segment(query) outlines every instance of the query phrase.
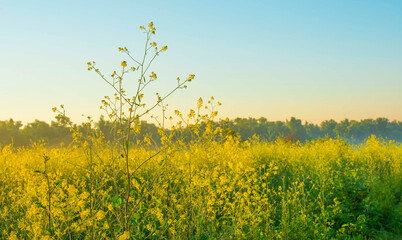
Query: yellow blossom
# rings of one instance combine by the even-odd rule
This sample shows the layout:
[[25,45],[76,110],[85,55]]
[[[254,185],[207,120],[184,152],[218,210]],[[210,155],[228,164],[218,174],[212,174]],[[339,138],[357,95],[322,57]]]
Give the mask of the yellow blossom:
[[149,75],[150,78],[156,80],[157,78],[157,77],[156,73],[152,72],[151,71],[151,75]]
[[190,81],[194,79],[195,75],[193,74],[189,74],[188,81]]

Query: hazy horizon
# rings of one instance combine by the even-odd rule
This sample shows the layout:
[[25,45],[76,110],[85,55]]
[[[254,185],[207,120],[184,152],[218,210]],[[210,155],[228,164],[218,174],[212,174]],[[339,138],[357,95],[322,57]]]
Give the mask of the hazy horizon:
[[[335,122],[339,123],[345,120],[352,121],[360,122],[366,120],[375,120],[379,118],[385,118],[389,120],[389,122],[402,122],[401,120],[395,119],[391,119],[384,117],[378,116],[380,117],[372,118],[352,119],[348,118],[338,119],[325,119],[321,121],[315,122],[300,118],[296,116],[291,116],[285,119],[272,119],[261,116],[259,117],[243,117],[227,118],[231,121],[233,121],[237,118],[243,119],[247,119],[251,118],[257,120],[261,118],[265,118],[269,122],[275,122],[279,121],[283,122],[287,122],[294,118],[298,120],[301,120],[302,124],[308,123],[310,124],[314,124],[319,126],[322,122],[334,120]],[[0,119],[0,121],[8,121],[11,119],[16,122],[19,121],[25,126],[29,123],[33,123],[37,120],[49,124],[53,121],[56,122],[56,118],[50,119],[49,120],[43,119],[34,119],[30,121],[23,121],[18,119],[12,118],[8,118],[6,119]],[[158,125],[154,119],[150,118],[143,118],[142,121],[147,121],[145,122],[150,123]],[[97,116],[91,116],[91,118],[94,122],[98,122],[101,116],[101,115]],[[81,124],[87,122],[89,119],[82,117],[84,121],[78,122],[73,121],[73,124]],[[176,118],[176,119],[172,120],[172,124],[177,124],[180,120]],[[225,120],[227,119],[222,118],[218,116],[215,121]],[[167,122],[165,127],[169,127],[170,123],[170,120],[165,122]],[[109,121],[105,115],[103,115],[106,121]]]
[[[101,113],[99,109],[100,101],[105,95],[112,95],[113,91],[93,72],[88,72],[86,62],[93,60],[106,76],[110,75],[126,57],[116,49],[125,45],[134,55],[144,45],[144,34],[139,30],[139,26],[154,22],[156,29],[155,41],[160,45],[168,45],[168,51],[157,59],[151,70],[158,74],[158,80],[152,87],[162,95],[176,85],[176,77],[183,78],[193,73],[197,77],[189,84],[188,89],[179,91],[167,100],[170,116],[176,108],[186,113],[191,108],[195,108],[197,99],[201,97],[206,100],[211,96],[224,104],[218,109],[220,118],[255,118],[264,117],[271,121],[284,121],[293,117],[316,124],[331,119],[338,121],[345,119],[356,120],[383,117],[393,120],[402,121],[402,10],[402,1],[325,1],[289,1],[285,2],[267,1],[232,1],[228,4],[224,2],[154,1],[98,1],[97,5],[80,1],[59,2],[45,1],[37,2],[25,1],[15,2],[6,0],[0,7],[0,25],[2,32],[0,43],[0,71],[1,75],[0,102],[0,120],[14,119],[27,123],[36,119],[48,122],[54,119],[53,107],[64,103],[67,115],[76,123],[86,121],[82,114],[92,116],[96,121]],[[148,95],[148,100],[155,100],[154,95]]]

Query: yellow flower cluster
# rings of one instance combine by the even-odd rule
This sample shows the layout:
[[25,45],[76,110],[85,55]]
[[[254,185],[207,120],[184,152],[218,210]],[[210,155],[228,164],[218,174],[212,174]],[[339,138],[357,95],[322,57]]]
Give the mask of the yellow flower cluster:
[[157,78],[157,77],[156,73],[152,72],[151,73],[149,76],[151,79],[156,80]]

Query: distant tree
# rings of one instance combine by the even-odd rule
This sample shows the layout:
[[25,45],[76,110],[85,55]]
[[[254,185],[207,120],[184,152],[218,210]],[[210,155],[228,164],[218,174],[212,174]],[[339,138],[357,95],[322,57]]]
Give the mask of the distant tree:
[[402,142],[402,122],[393,121],[388,124],[389,131],[389,135],[387,137],[390,139],[396,140],[397,141]]
[[28,137],[29,138],[31,142],[42,141],[49,142],[52,138],[52,140],[56,137],[53,130],[48,123],[39,120],[35,120],[35,121],[26,125],[23,130],[24,135]]
[[311,123],[305,122],[304,126],[306,129],[307,135],[307,139],[309,140],[318,139],[316,138],[321,138],[322,136],[321,130],[319,126]]
[[334,133],[342,138],[350,138],[350,123],[348,119],[345,119],[335,126],[334,131]]
[[0,121],[0,145],[8,145],[12,143],[17,147],[22,146],[27,144],[27,139],[22,135],[21,130],[22,125],[21,121],[15,121],[11,118],[8,120],[4,121]]
[[277,122],[270,122],[268,125],[268,136],[269,134],[268,140],[270,141],[274,141],[278,139],[284,139],[290,135],[290,130],[286,124],[284,122],[280,121],[275,121]]
[[242,140],[246,140],[252,137],[256,132],[258,126],[258,122],[256,119],[252,118],[236,118],[234,121],[234,127],[236,132],[238,132],[241,137]]
[[267,140],[269,138],[268,127],[268,122],[266,118],[262,117],[258,119],[258,124],[255,129],[255,134],[259,136],[262,139]]
[[322,122],[320,128],[322,133],[324,137],[333,138],[335,138],[336,137],[335,128],[337,126],[337,122],[335,120],[331,119],[332,120],[327,120]]
[[385,137],[389,135],[390,134],[389,121],[387,118],[377,118],[374,123],[375,123],[376,127],[375,125],[374,133],[375,135],[381,137]]
[[304,142],[307,140],[307,133],[305,128],[302,124],[301,120],[294,117],[290,117],[292,118],[287,122],[287,125],[290,131],[289,139],[293,141],[297,141]]
[[98,121],[98,122],[95,123],[95,127],[100,130],[103,134],[106,140],[113,141],[117,133],[117,131],[114,126],[114,124],[110,121],[106,121],[103,115],[101,115]]

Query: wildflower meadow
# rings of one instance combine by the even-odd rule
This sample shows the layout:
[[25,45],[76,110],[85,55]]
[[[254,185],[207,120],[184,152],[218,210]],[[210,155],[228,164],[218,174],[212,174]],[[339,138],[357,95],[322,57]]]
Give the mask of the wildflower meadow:
[[[165,100],[172,94],[177,94],[197,79],[193,73],[178,78],[168,95],[156,94],[155,102],[144,102],[145,89],[152,89],[152,83],[158,80],[157,74],[149,70],[152,63],[169,49],[165,45],[160,46],[151,39],[157,30],[152,22],[140,28],[146,38],[142,57],[135,56],[125,47],[118,47],[119,52],[128,56],[131,61],[121,61],[121,68],[106,76],[94,61],[88,62],[88,70],[94,72],[113,92],[102,99],[100,108],[113,126],[107,133],[97,129],[91,117],[79,127],[73,126],[68,117],[68,107],[62,106],[53,109],[58,119],[71,126],[72,144],[52,148],[40,140],[27,147],[0,146],[0,239],[197,239],[201,240],[212,239],[402,239],[402,175],[401,171],[402,149],[400,143],[373,136],[356,145],[338,138],[324,138],[303,143],[282,139],[270,142],[261,140],[256,136],[243,140],[226,128],[216,125],[220,103],[212,97],[205,101],[200,98],[193,109],[187,115],[176,109],[175,116],[167,117]],[[141,132],[141,119],[152,114],[156,108],[162,113],[158,120],[159,143],[153,137]],[[135,92],[128,92],[125,78],[135,76]],[[113,136],[113,140],[105,139],[106,134]]]

